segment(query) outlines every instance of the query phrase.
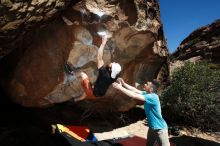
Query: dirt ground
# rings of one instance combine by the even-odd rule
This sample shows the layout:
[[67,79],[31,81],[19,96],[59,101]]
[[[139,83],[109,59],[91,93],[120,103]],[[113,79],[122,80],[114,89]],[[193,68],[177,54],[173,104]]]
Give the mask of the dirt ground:
[[[176,143],[183,141],[181,145],[183,145],[187,142],[192,144],[188,145],[189,146],[196,146],[195,143],[197,143],[201,145],[213,146],[218,145],[220,146],[220,133],[208,132],[202,132],[199,130],[195,128],[184,128],[180,130],[180,135],[176,136],[172,135],[169,135],[170,139],[172,142],[177,141]],[[140,120],[136,122],[124,127],[113,129],[112,131],[96,133],[95,134],[96,137],[101,140],[108,139],[117,138],[121,138],[135,136],[141,137],[146,139],[147,135],[148,128],[146,124],[146,120]],[[101,128],[103,127],[98,127]]]
[[[109,118],[109,116],[102,116],[104,117],[98,120],[94,120],[93,118],[90,118],[94,115],[89,115],[92,116],[87,118],[91,120],[86,121],[86,119],[84,119],[86,124],[94,131],[95,135],[98,139],[99,140],[110,139],[115,138],[115,139],[127,137],[137,136],[146,139],[148,130],[147,121],[146,122],[144,111],[142,106],[138,106],[138,107],[133,109],[130,111],[126,113],[122,113],[112,118]],[[196,128],[188,127],[180,127],[180,132],[179,136],[169,135],[170,139],[170,141],[174,143],[179,146],[220,146],[220,132],[203,132],[200,130]]]

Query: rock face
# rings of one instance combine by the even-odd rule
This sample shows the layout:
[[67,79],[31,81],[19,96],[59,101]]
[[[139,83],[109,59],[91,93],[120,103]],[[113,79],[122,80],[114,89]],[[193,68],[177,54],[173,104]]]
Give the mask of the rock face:
[[211,24],[200,28],[191,33],[187,38],[183,40],[179,47],[178,47],[176,52],[174,52],[172,56],[177,59],[180,60],[186,60],[193,57],[199,57],[202,59],[210,59],[214,62],[220,62],[220,20],[216,20],[215,22]]
[[21,1],[3,0],[0,4],[0,38],[1,36],[0,45],[0,59],[9,53],[13,50],[19,45],[22,45],[22,41],[24,36],[32,30],[30,29],[35,29],[39,27],[41,25],[47,21],[49,21],[59,14],[58,12],[66,7],[70,2],[69,0],[39,0],[25,1]]
[[[49,21],[46,25],[33,30],[23,38],[22,45],[17,43],[17,49],[2,59],[0,67],[1,86],[13,101],[24,106],[33,107],[43,107],[55,103],[67,101],[74,97],[80,96],[82,93],[80,82],[75,76],[66,74],[64,70],[64,65],[67,61],[71,65],[87,73],[93,83],[97,77],[96,58],[97,50],[101,42],[101,38],[96,32],[105,30],[112,33],[112,38],[109,39],[104,50],[104,59],[105,65],[111,61],[119,62],[122,66],[122,71],[121,76],[127,82],[140,88],[142,87],[138,85],[150,80],[156,79],[160,82],[164,82],[168,75],[167,58],[168,54],[167,47],[164,37],[159,11],[159,6],[157,2],[153,0],[148,1],[144,0],[113,0],[109,1],[105,0],[86,0],[75,2],[71,4],[61,13],[62,17],[59,14],[53,21]],[[110,87],[106,95],[93,102],[89,102],[85,104],[87,108],[91,108],[95,110],[102,110],[107,109],[125,111],[133,107],[137,103],[129,98]],[[5,46],[10,45],[5,42]],[[13,29],[15,32],[17,29]]]

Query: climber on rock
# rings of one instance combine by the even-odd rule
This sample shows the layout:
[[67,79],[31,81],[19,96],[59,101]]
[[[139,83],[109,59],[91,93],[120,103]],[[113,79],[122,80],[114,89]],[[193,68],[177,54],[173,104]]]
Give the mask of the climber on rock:
[[98,50],[97,57],[97,61],[98,75],[97,79],[94,83],[94,84],[91,83],[86,73],[82,72],[81,71],[76,73],[76,76],[80,78],[81,78],[81,82],[83,90],[83,94],[79,97],[74,98],[74,102],[75,100],[76,102],[81,100],[88,99],[93,100],[98,98],[96,97],[101,97],[105,95],[110,85],[117,80],[118,74],[120,73],[121,69],[120,63],[112,62],[105,66],[104,63],[103,56],[104,48],[109,37],[108,35],[104,35],[102,38],[102,42]]

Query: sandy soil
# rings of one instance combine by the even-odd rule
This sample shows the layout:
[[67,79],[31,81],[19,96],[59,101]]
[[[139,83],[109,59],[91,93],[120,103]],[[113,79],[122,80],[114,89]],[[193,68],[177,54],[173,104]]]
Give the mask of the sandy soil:
[[[126,113],[121,116],[116,116],[120,118],[119,119],[113,118],[115,119],[108,118],[106,119],[104,118],[100,120],[92,121],[88,121],[86,122],[89,127],[94,131],[96,137],[100,140],[116,138],[120,138],[136,136],[146,139],[148,129],[147,122],[145,119],[145,115],[143,111],[143,107],[137,107],[137,108],[130,112]],[[180,129],[180,135],[176,136],[172,135],[169,135],[171,141],[175,143],[179,146],[211,146],[220,146],[220,132],[203,132],[196,128],[193,128],[183,127],[181,128]],[[122,121],[123,124],[118,124],[120,123],[114,121]],[[131,121],[128,120],[130,119]]]
[[[195,128],[184,128],[180,130],[180,135],[178,136],[169,135],[171,141],[178,145],[178,146],[182,145],[183,146],[187,145],[188,146],[220,146],[220,133],[216,132],[217,133],[211,132],[202,132],[199,130]],[[146,125],[146,120],[140,120],[136,122],[126,126],[114,129],[110,131],[104,132],[99,132],[95,133],[95,136],[100,140],[116,138],[122,138],[136,136],[146,139],[147,135],[148,128]],[[98,127],[101,128],[103,127]]]
[[123,138],[132,136],[136,135],[135,136],[141,137],[145,139],[146,139],[147,135],[148,128],[145,124],[145,120],[141,120],[127,126],[115,129],[112,130],[112,131],[97,133],[95,133],[95,137],[96,135],[97,139],[101,140],[108,139],[117,138],[115,139],[119,138]]

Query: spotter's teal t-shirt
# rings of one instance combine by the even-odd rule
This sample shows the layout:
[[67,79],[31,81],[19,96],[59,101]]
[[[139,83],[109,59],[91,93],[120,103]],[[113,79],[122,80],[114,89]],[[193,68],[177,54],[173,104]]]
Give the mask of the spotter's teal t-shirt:
[[153,93],[149,93],[149,94],[145,91],[143,91],[142,95],[143,95],[145,99],[144,108],[146,116],[148,121],[149,127],[155,130],[156,129],[166,129],[168,128],[167,124],[163,118],[161,112],[161,108],[159,98],[157,94]]

